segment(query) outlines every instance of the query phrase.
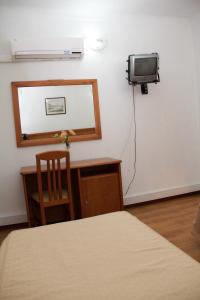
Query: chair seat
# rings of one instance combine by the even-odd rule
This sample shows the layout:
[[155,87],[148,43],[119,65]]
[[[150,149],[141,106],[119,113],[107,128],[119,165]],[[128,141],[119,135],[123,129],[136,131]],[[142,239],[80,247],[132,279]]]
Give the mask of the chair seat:
[[[51,201],[57,201],[62,200],[68,198],[68,194],[66,190],[64,189],[62,189],[62,198],[58,198],[54,200],[54,198],[52,195],[52,200],[49,200],[49,195],[48,191],[45,191],[44,189],[43,194],[43,199],[44,203],[47,203]],[[40,193],[36,192],[32,194],[31,195],[32,199],[38,202],[39,204],[39,194]]]

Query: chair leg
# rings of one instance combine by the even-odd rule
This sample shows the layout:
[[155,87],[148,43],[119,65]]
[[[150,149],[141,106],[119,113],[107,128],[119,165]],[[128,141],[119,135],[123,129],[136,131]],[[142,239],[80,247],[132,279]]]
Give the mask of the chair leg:
[[41,220],[41,224],[44,225],[46,225],[46,220],[45,211],[43,207],[40,207]]

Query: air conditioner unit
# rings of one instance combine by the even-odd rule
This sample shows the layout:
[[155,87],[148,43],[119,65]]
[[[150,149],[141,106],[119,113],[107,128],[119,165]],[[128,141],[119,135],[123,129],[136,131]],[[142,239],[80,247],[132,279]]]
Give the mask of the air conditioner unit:
[[12,61],[16,62],[29,61],[39,61],[60,60],[70,60],[79,59],[82,57],[84,48],[83,45],[83,38],[64,38],[62,39],[35,39],[17,40],[11,41]]

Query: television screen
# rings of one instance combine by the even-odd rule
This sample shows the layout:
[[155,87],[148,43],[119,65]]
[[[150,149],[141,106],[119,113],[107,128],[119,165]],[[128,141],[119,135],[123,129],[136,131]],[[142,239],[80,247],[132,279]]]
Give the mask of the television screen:
[[135,61],[135,65],[134,72],[135,76],[142,76],[155,75],[157,72],[157,58],[155,57],[150,57],[148,58],[136,58]]

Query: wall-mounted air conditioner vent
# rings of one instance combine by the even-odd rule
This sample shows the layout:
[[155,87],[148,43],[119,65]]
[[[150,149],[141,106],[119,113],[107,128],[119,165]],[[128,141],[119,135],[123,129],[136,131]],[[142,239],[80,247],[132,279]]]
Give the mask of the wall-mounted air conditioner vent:
[[12,60],[16,62],[25,61],[39,61],[60,60],[66,60],[79,59],[82,57],[84,48],[83,47],[83,38],[64,38],[62,39],[30,39],[18,41],[18,40],[11,42]]

